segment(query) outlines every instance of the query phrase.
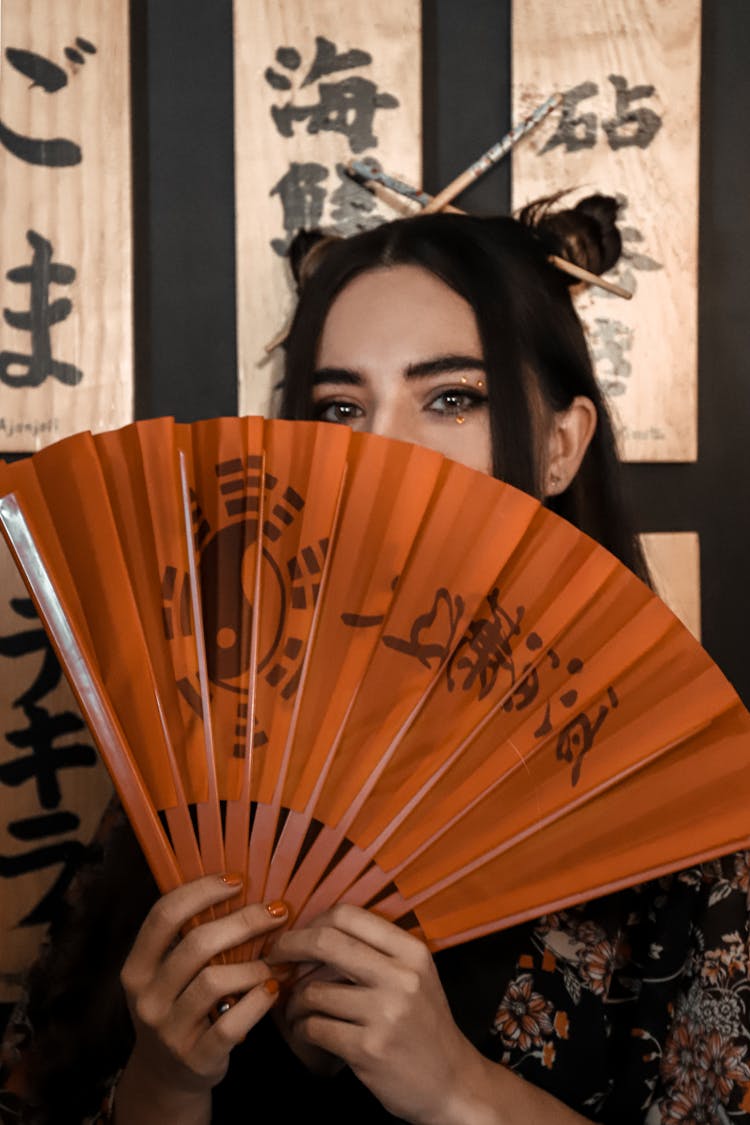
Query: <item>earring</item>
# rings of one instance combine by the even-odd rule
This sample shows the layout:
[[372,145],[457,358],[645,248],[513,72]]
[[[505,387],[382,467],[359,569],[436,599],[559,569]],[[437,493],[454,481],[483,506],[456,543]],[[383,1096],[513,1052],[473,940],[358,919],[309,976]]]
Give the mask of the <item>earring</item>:
[[551,473],[549,479],[551,488],[557,487],[560,483],[561,479],[559,475],[555,473]]

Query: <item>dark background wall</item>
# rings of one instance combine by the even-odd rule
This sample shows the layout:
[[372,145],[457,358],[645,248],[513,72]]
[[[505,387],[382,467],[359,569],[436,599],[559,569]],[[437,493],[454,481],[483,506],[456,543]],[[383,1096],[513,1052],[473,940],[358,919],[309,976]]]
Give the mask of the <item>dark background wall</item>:
[[[139,418],[172,413],[181,421],[237,412],[234,259],[232,0],[132,0],[136,259],[136,410]],[[750,210],[746,205],[750,180],[750,148],[745,141],[750,113],[750,4],[745,0],[704,0],[702,73],[699,327],[699,459],[697,464],[631,464],[624,469],[641,531],[698,530],[701,546],[704,644],[750,705],[749,613],[746,581],[750,556],[749,480],[750,392]],[[426,190],[436,191],[500,137],[510,125],[510,0],[424,0],[424,161]],[[463,196],[463,205],[480,211],[508,210],[511,177],[507,163],[487,176]]]

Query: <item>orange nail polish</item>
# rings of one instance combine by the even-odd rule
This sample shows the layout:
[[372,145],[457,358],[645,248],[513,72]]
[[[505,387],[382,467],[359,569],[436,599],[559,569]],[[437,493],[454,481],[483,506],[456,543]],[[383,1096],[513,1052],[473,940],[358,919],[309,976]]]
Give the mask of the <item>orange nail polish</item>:
[[238,873],[225,873],[220,876],[221,882],[228,886],[235,887],[241,887],[244,881],[242,875]]
[[264,981],[263,987],[270,995],[274,996],[278,994],[279,990],[279,982],[272,977]]
[[285,903],[281,901],[276,901],[266,905],[266,909],[273,919],[278,919],[286,916],[288,912],[288,909]]

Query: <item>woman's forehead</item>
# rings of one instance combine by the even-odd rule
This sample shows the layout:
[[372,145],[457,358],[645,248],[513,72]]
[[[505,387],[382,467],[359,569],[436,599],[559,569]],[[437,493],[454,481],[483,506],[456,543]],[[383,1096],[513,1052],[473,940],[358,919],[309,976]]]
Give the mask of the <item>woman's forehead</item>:
[[429,271],[417,265],[400,264],[370,270],[355,277],[336,297],[325,320],[318,353],[318,365],[350,362],[359,354],[368,364],[377,359],[402,355],[406,364],[440,355],[459,353],[481,357],[482,351],[478,328],[472,308],[460,295]]

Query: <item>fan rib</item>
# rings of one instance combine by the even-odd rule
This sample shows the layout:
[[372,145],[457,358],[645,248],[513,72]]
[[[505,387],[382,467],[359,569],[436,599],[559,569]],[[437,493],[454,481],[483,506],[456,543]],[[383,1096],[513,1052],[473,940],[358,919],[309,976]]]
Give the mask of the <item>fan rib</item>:
[[[750,717],[710,659],[648,588],[596,543],[514,488],[412,446],[316,423],[215,419],[186,426],[157,418],[108,435],[79,435],[0,472],[0,523],[162,889],[228,864],[246,876],[242,901],[284,898],[292,925],[305,924],[336,901],[351,901],[415,930],[436,949],[742,846],[750,789]],[[225,955],[231,960],[263,953],[256,940]]]
[[99,743],[124,805],[148,862],[162,891],[173,889],[182,882],[178,866],[132,757],[119,721],[99,679],[90,672],[95,665],[71,626],[71,617],[44,561],[36,536],[15,495],[11,492],[0,499],[0,520],[4,534],[37,608],[88,723],[97,733]]
[[331,548],[326,553],[320,578],[319,592],[313,611],[297,690],[271,803],[259,807],[250,844],[251,854],[255,853],[260,862],[262,897],[276,899],[284,893],[309,827],[307,820],[303,830],[297,816],[286,815],[280,836],[275,833],[282,807],[282,798],[306,684],[334,555],[333,545],[338,535],[348,474],[346,468],[342,473],[328,536]]
[[181,449],[178,454],[185,541],[187,549],[189,583],[196,647],[208,785],[207,800],[198,803],[200,847],[204,868],[208,873],[221,873],[225,867],[217,785],[204,631],[191,524],[190,503],[185,454]]

